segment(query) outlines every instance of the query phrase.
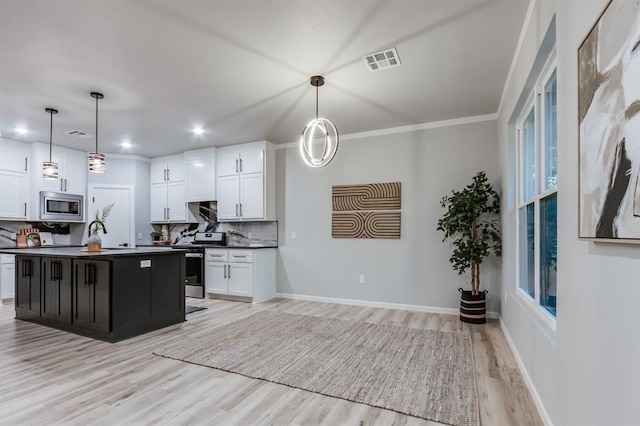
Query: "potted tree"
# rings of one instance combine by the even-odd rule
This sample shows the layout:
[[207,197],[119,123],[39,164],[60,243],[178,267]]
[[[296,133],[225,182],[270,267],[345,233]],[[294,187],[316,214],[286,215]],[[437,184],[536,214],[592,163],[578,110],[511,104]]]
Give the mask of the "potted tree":
[[449,240],[453,247],[452,255],[449,260],[455,270],[461,275],[469,270],[471,277],[471,290],[465,290],[458,288],[461,294],[460,321],[474,323],[486,323],[486,298],[487,290],[480,291],[480,266],[487,257],[493,253],[497,256],[501,256],[501,239],[498,221],[498,215],[500,208],[500,197],[488,181],[485,173],[481,170],[473,178],[473,182],[460,191],[452,191],[451,195],[442,198],[441,205],[446,211],[442,218],[438,220],[437,229],[444,233],[443,242]]

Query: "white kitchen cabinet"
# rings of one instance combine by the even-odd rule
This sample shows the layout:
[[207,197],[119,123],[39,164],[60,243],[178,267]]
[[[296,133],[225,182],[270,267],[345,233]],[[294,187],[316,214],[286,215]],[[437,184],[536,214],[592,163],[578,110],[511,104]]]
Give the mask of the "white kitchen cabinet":
[[275,297],[276,286],[275,279],[275,249],[244,250],[240,249],[205,249],[205,289],[208,294],[219,297],[230,296],[244,298],[241,300],[250,300],[255,304]]
[[15,256],[7,254],[0,254],[0,301],[8,299],[13,299],[15,296]]
[[28,159],[30,152],[30,147],[26,144],[2,139],[0,142],[0,151],[3,153],[0,156],[0,188],[2,188],[2,197],[0,197],[0,219],[17,220],[26,220],[27,216],[28,196]]
[[192,202],[211,201],[216,200],[216,148],[206,148],[198,150],[188,151],[184,153],[186,166],[187,196],[187,202]]
[[275,220],[275,160],[273,144],[265,141],[218,148],[217,154],[217,181],[218,221],[265,220]]
[[183,154],[174,155],[154,158],[151,162],[150,173],[150,177],[151,183],[160,183],[174,181],[185,181],[185,162]]
[[150,218],[152,223],[183,223],[187,222],[186,190],[184,156],[180,155],[161,157],[152,160],[151,167],[150,206]]
[[187,212],[185,199],[186,195],[186,189],[184,180],[179,182],[157,183],[151,184],[150,197],[150,218],[152,223],[183,223],[187,222]]
[[30,175],[31,179],[30,192],[31,199],[28,210],[28,220],[39,221],[39,195],[41,191],[54,192],[60,192],[81,195],[86,198],[88,165],[87,153],[71,149],[53,146],[51,157],[52,161],[58,163],[58,179],[52,180],[42,178],[42,163],[49,160],[49,146],[41,143],[32,144],[30,167]]
[[87,154],[83,152],[55,146],[52,149],[52,161],[58,163],[58,180],[44,179],[42,176],[42,163],[49,160],[49,146],[42,144],[34,144],[32,169],[34,172],[32,176],[39,191],[62,192],[74,194],[86,195],[87,169],[88,171]]

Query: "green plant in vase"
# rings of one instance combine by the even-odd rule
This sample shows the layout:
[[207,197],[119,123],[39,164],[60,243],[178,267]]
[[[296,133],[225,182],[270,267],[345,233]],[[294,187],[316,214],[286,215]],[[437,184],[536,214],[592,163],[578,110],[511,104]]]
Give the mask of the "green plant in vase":
[[95,219],[89,225],[89,236],[87,242],[87,247],[88,251],[100,251],[102,247],[101,240],[99,233],[101,230],[105,235],[107,232],[105,224],[106,220],[110,213],[110,212],[114,205],[114,203],[102,208],[102,213],[97,209]]
[[468,322],[485,323],[485,300],[486,290],[480,292],[480,266],[487,257],[492,253],[497,256],[501,256],[501,238],[498,217],[500,209],[500,197],[488,181],[485,173],[481,171],[473,178],[473,182],[460,191],[452,191],[451,195],[442,198],[440,205],[446,209],[444,216],[437,222],[437,230],[444,232],[443,242],[450,240],[453,247],[452,254],[449,260],[454,270],[461,274],[471,270],[471,291],[465,291],[461,288],[459,290],[462,295],[461,306],[461,320]]

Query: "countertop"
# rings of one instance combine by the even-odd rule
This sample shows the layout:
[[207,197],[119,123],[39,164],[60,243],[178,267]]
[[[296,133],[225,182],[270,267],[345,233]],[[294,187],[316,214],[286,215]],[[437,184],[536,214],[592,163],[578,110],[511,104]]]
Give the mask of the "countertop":
[[177,249],[173,249],[169,247],[150,247],[123,248],[109,249],[104,249],[99,252],[88,252],[86,247],[57,247],[35,248],[0,248],[0,253],[29,256],[38,256],[79,257],[83,258],[90,257],[134,256],[141,255],[158,255],[183,252],[187,250]]

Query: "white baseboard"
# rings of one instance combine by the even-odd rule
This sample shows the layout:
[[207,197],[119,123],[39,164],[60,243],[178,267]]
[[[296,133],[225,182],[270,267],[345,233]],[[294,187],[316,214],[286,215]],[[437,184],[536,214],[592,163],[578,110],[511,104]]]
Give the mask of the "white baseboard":
[[535,386],[529,375],[513,341],[507,330],[501,317],[499,317],[500,325],[502,331],[513,354],[519,369],[524,379],[526,385],[538,410],[543,422],[547,426],[554,426],[545,407],[540,396],[537,391]]
[[[285,293],[276,293],[276,297],[298,300],[312,301],[330,303],[372,307],[403,310],[419,312],[423,312],[453,315],[459,315],[459,309],[417,305],[412,305],[360,300],[352,299],[346,299],[315,296]],[[487,318],[498,318],[498,312],[487,312]]]

